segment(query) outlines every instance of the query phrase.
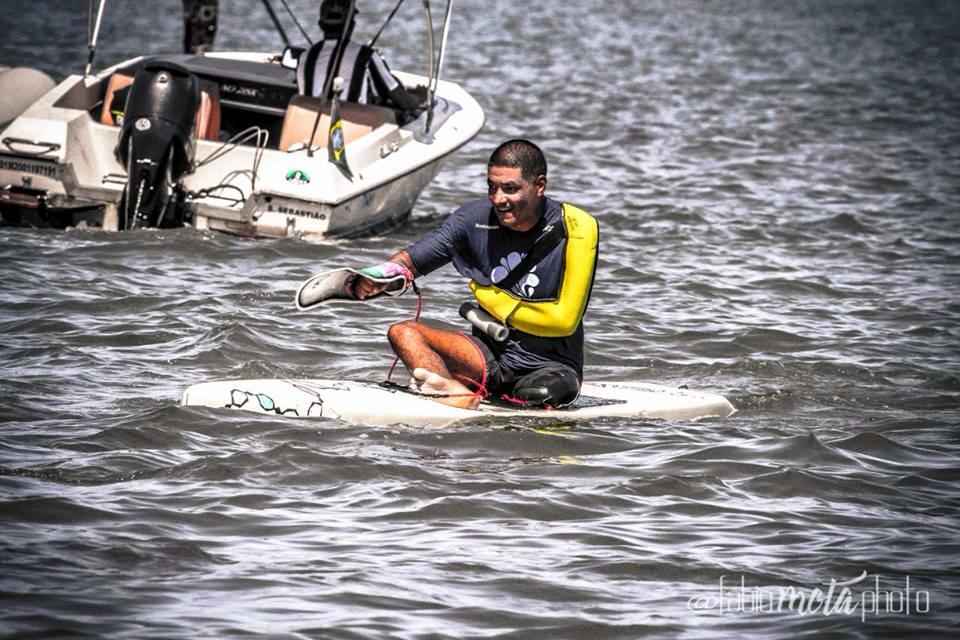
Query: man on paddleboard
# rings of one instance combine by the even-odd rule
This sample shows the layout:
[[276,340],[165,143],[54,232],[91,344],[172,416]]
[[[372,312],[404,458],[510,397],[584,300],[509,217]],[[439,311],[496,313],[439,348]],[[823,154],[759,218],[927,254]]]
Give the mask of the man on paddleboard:
[[382,293],[384,286],[369,278],[383,279],[404,275],[411,283],[415,276],[425,275],[450,262],[466,278],[480,312],[503,326],[501,342],[475,327],[472,335],[433,327],[415,320],[393,324],[387,332],[390,345],[412,374],[422,393],[436,395],[441,403],[473,409],[485,395],[525,405],[560,407],[573,402],[578,396],[583,374],[583,317],[588,304],[596,267],[598,248],[598,225],[595,218],[581,209],[546,196],[547,166],[542,150],[528,140],[516,139],[502,143],[491,155],[487,170],[488,198],[469,202],[453,212],[439,228],[389,258],[385,263],[359,271],[352,293],[360,301]]

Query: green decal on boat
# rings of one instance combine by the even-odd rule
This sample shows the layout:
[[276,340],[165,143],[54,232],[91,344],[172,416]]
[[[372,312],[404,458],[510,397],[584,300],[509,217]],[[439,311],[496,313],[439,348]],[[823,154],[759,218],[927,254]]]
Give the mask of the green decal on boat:
[[299,169],[290,169],[286,174],[286,182],[296,182],[302,184],[306,184],[310,183],[310,178],[308,174],[304,171]]

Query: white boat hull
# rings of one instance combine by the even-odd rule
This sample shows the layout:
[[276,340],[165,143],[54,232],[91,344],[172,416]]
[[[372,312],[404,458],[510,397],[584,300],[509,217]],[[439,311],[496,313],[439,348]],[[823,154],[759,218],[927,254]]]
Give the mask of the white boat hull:
[[[353,176],[349,178],[329,161],[326,148],[280,150],[276,137],[285,110],[276,104],[265,106],[229,93],[236,90],[229,77],[220,77],[221,101],[227,114],[250,115],[273,126],[262,127],[268,142],[260,148],[251,143],[234,146],[225,153],[222,140],[195,140],[197,167],[183,178],[191,226],[254,237],[292,237],[308,239],[361,235],[392,226],[406,218],[423,189],[435,177],[444,159],[472,139],[483,125],[483,112],[474,99],[456,84],[440,81],[437,86],[434,122],[430,135],[423,135],[426,113],[406,124],[385,123],[346,145],[346,154]],[[0,206],[7,222],[68,227],[80,220],[107,229],[117,229],[117,210],[126,181],[125,169],[114,156],[121,129],[95,118],[113,72],[134,70],[143,58],[113,66],[94,77],[70,76],[35,102],[0,134]],[[263,69],[263,77],[271,81],[284,77],[272,55],[252,53],[220,53],[188,58],[200,71],[244,65],[243,69]],[[396,72],[406,86],[426,85],[426,77]],[[279,81],[280,90],[294,92],[295,88]],[[263,94],[279,89],[264,85]]]

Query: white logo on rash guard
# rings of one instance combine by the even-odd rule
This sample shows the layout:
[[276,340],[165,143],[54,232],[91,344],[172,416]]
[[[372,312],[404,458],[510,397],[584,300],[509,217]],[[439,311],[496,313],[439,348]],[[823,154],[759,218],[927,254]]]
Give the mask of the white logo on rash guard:
[[[526,255],[516,252],[512,252],[500,260],[500,264],[492,270],[489,277],[494,284],[498,283],[504,279],[523,259]],[[527,275],[521,286],[521,291],[525,297],[532,297],[540,281],[539,277],[534,272],[537,270],[535,265]]]

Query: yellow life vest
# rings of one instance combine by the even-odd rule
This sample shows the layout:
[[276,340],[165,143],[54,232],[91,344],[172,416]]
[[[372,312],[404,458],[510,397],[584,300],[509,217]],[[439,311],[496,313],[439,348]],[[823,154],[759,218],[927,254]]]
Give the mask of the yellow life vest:
[[471,279],[469,286],[477,301],[484,310],[504,324],[530,334],[542,337],[565,337],[574,333],[579,325],[587,307],[596,267],[599,231],[596,219],[586,212],[565,202],[562,206],[562,217],[566,233],[566,245],[564,253],[564,270],[556,299],[540,301],[528,301],[494,285],[481,285]]

